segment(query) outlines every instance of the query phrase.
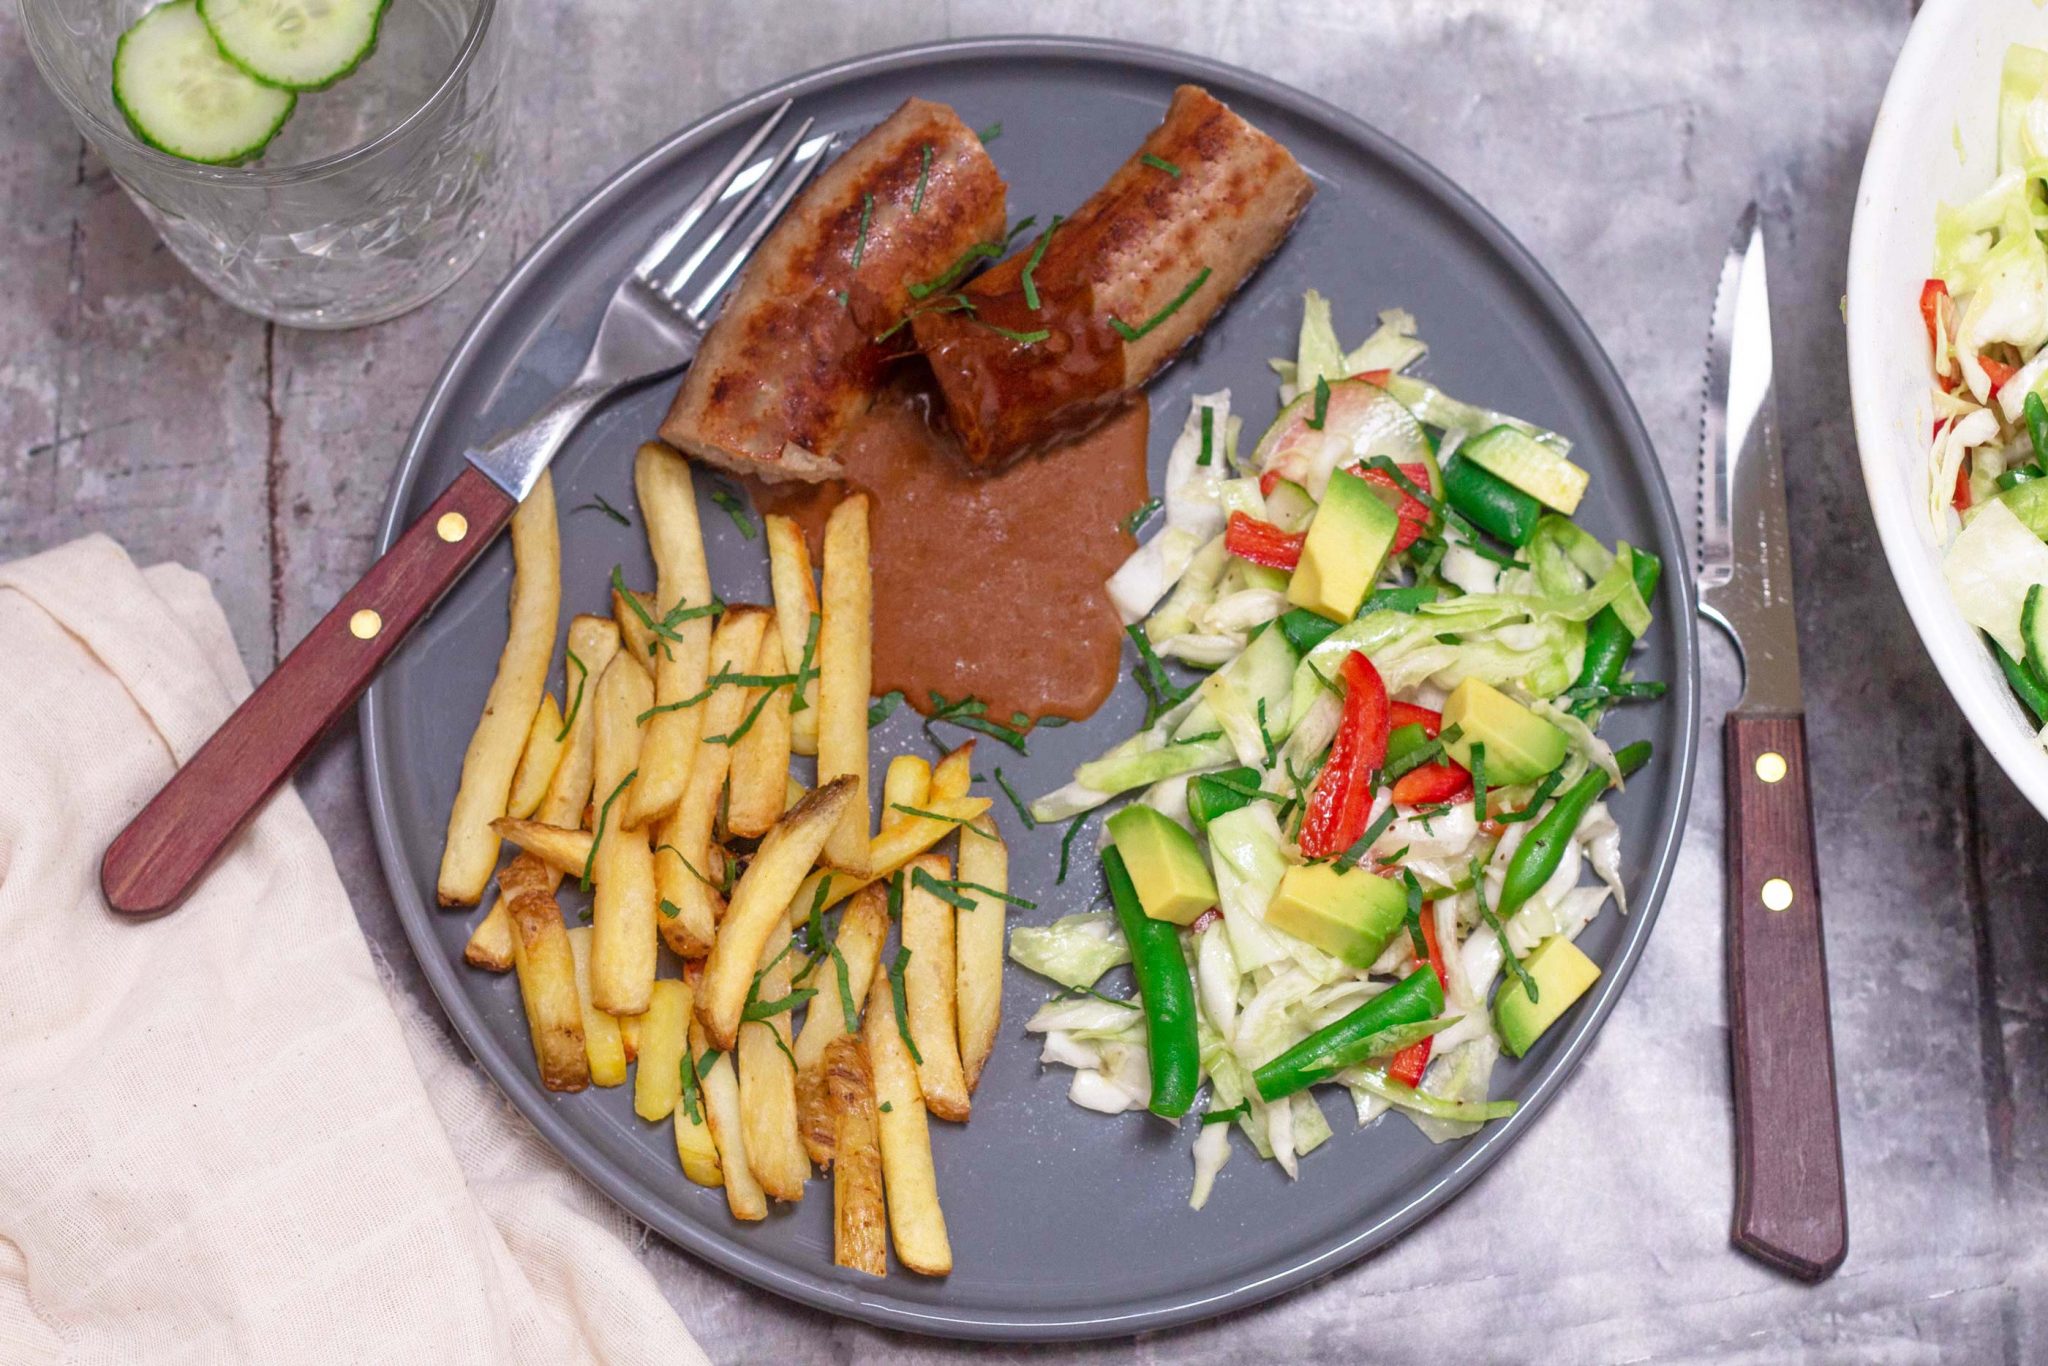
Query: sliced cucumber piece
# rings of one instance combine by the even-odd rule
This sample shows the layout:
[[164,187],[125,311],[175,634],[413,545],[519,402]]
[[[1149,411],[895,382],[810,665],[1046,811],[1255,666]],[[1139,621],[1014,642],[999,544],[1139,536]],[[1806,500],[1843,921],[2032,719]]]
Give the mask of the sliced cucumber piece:
[[118,39],[113,62],[112,96],[140,140],[175,157],[207,164],[232,164],[258,155],[293,112],[296,95],[258,81],[225,59],[198,13],[195,0],[173,0],[144,14]]
[[2020,629],[2024,650],[2024,661],[2030,673],[2037,681],[2048,680],[2048,605],[2044,605],[2043,598],[2048,596],[2048,590],[2038,584],[2028,587],[2025,595],[2020,620]]
[[286,89],[301,91],[322,89],[352,72],[375,46],[387,0],[198,0],[199,13],[225,57],[257,80]]
[[1587,472],[1513,427],[1498,425],[1470,439],[1459,448],[1459,455],[1567,517],[1573,515],[1590,482]]
[[1332,471],[1385,456],[1399,463],[1420,463],[1428,458],[1429,449],[1420,422],[1400,403],[1377,385],[1356,379],[1332,382],[1321,426],[1314,425],[1315,393],[1304,393],[1284,408],[1260,441],[1253,455],[1253,467],[1262,472],[1273,472],[1305,488],[1313,498],[1322,499]]

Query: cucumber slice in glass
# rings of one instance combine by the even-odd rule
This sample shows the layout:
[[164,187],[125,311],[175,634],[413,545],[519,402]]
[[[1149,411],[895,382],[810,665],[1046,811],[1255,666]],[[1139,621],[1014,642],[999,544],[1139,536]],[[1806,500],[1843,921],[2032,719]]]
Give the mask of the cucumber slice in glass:
[[112,94],[115,101],[140,140],[170,155],[205,164],[232,164],[258,155],[295,109],[295,94],[259,82],[225,59],[198,13],[195,0],[173,0],[144,14],[118,39],[113,62]]
[[387,0],[197,0],[200,15],[226,59],[261,82],[302,92],[324,88],[352,72],[374,48]]

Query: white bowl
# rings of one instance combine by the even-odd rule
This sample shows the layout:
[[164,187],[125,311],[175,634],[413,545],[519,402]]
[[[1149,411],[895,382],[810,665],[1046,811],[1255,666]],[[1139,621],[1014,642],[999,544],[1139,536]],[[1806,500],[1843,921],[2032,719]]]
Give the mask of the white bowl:
[[2048,756],[1982,637],[1964,621],[1948,592],[1928,511],[1931,370],[1918,296],[1932,266],[1934,221],[1937,204],[1963,200],[1988,184],[1995,172],[1999,75],[2005,52],[2015,41],[2048,46],[2048,14],[2036,0],[1930,0],[1914,22],[1879,109],[1859,186],[1849,257],[1846,315],[1853,412],[1867,492],[1888,563],[1921,639],[1972,727],[2013,782],[2048,816]]

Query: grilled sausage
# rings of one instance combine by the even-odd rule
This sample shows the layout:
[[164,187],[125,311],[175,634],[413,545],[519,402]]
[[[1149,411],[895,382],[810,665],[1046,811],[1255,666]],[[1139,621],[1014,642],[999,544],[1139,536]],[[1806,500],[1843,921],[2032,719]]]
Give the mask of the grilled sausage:
[[1003,238],[1006,188],[976,134],[948,106],[912,98],[826,168],[761,243],[704,342],[659,431],[662,438],[696,458],[770,481],[830,479],[841,472],[833,453],[850,420],[869,406],[884,354],[873,340],[905,316],[914,284],[939,276],[978,243]]
[[951,297],[952,308],[927,307],[913,322],[917,342],[932,366],[952,426],[969,461],[990,469],[1086,431],[1107,417],[1195,337],[1289,232],[1314,191],[1306,172],[1284,148],[1197,86],[1178,88],[1163,120],[1136,152],[1073,216]]

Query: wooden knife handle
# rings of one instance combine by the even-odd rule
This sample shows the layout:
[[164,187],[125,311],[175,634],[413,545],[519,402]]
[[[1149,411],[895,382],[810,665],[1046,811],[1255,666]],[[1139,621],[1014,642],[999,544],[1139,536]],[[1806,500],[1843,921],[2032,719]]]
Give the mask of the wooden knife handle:
[[1733,1241],[1741,1250],[1797,1278],[1817,1282],[1832,1274],[1847,1255],[1847,1221],[1812,809],[1802,716],[1728,716],[1724,727],[1727,803],[1726,841],[1730,1011],[1737,1154],[1737,1194]]
[[466,467],[439,498],[336,604],[107,848],[100,881],[108,905],[122,914],[148,917],[174,908],[269,795],[304,759],[322,732],[353,704],[383,663],[509,520],[517,504],[475,468]]

